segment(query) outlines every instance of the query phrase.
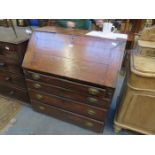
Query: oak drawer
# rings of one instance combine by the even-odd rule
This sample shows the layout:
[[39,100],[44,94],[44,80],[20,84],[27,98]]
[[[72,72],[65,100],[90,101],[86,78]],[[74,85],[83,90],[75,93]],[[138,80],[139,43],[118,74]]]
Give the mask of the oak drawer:
[[52,116],[63,120],[68,121],[75,124],[79,125],[85,128],[87,128],[96,132],[102,132],[102,130],[103,132],[104,122],[97,121],[93,119],[91,119],[87,117],[73,113],[56,107],[47,105],[39,102],[35,101],[32,100],[32,105],[34,109],[35,110],[39,112],[41,112]]
[[101,96],[96,96],[88,94],[83,94],[75,92],[75,91],[60,87],[49,85],[43,83],[37,82],[30,80],[25,80],[27,81],[27,85],[29,89],[37,90],[43,92],[45,92],[51,95],[56,95],[62,97],[63,97],[77,101],[82,102],[89,105],[94,106],[103,107],[101,108],[106,108],[106,109],[108,108],[110,104],[110,100],[107,98],[105,98]]
[[13,45],[15,44],[1,42],[0,45],[0,57],[11,59],[15,61],[18,61],[18,56],[17,49],[18,51],[17,45]]
[[29,98],[27,91],[21,89],[13,88],[15,87],[10,87],[6,85],[0,84],[0,93],[7,96],[21,100],[27,103],[30,103]]
[[95,119],[100,121],[104,121],[105,119],[106,114],[107,110],[99,108],[98,108],[91,106],[78,102],[71,100],[66,99],[58,96],[53,95],[49,95],[35,91],[29,91],[30,99],[32,100],[36,100],[44,103],[50,105],[69,111],[82,115]]
[[0,58],[0,70],[7,71],[18,74],[23,74],[23,71],[20,64],[17,64],[17,62],[15,62],[10,59]]
[[19,75],[21,76],[12,73],[1,71],[0,74],[0,83],[3,84],[3,83],[9,85],[16,87],[20,87],[23,88],[21,89],[26,88],[26,86],[25,79],[23,75]]
[[51,76],[44,75],[42,74],[36,73],[29,71],[25,71],[26,78],[37,81],[46,83],[51,85],[60,87],[64,88],[77,92],[77,93],[90,95],[103,97],[108,98],[110,98],[111,99],[113,95],[113,89],[101,88],[88,85],[82,84],[77,82],[73,82],[69,80],[64,79]]

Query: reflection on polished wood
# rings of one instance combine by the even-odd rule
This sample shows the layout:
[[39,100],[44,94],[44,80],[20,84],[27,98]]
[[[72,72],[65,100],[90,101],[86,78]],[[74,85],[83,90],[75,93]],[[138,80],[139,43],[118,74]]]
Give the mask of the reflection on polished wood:
[[[44,72],[54,75],[56,75],[68,78],[97,84],[98,85],[104,85],[110,87],[115,88],[118,70],[120,70],[124,54],[124,50],[126,42],[126,40],[119,40],[121,39],[112,40],[104,39],[82,35],[78,36],[78,35],[70,35],[68,29],[66,30],[65,34],[61,32],[65,32],[61,30],[58,34],[60,28],[56,31],[50,33],[46,32],[41,32],[46,29],[44,27],[40,32],[36,31],[32,35],[23,64],[23,67],[29,69],[37,71]],[[84,30],[78,30],[78,34],[82,31],[83,35]],[[49,28],[46,30],[49,31]],[[72,29],[73,32],[76,33]]]

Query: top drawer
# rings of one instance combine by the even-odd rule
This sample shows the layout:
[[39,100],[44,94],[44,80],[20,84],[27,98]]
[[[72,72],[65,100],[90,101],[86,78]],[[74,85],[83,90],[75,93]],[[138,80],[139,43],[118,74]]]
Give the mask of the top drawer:
[[18,60],[17,47],[18,46],[13,44],[0,42],[0,57],[8,58],[11,59]]
[[113,90],[111,89],[103,89],[96,87],[88,85],[81,84],[76,82],[74,82],[67,80],[59,78],[58,78],[51,76],[44,75],[37,73],[36,73],[29,71],[25,71],[26,78],[42,82],[53,85],[54,86],[56,86],[64,88],[80,93],[89,94],[89,95],[103,97],[108,98],[112,98],[113,94]]

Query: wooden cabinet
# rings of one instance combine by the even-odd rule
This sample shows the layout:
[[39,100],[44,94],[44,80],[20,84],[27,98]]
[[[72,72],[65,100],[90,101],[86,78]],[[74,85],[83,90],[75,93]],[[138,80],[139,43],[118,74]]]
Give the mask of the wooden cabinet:
[[19,37],[16,38],[13,33],[11,28],[0,28],[0,93],[26,102],[29,102],[29,99],[26,86],[25,80],[21,65],[24,56],[26,51],[28,40],[29,37],[27,36],[23,30],[17,30]]
[[38,111],[79,125],[97,132],[102,132],[105,122],[107,112],[115,90],[117,78],[117,74],[121,67],[124,54],[124,49],[126,44],[126,40],[117,39],[115,40],[103,39],[83,35],[88,31],[78,30],[70,30],[61,28],[49,27],[45,27],[37,30],[33,33],[22,65],[24,69],[28,90],[33,108]]
[[155,68],[154,70],[155,62],[155,58],[146,56],[138,55],[132,53],[131,56],[130,66],[130,70],[127,76],[127,78],[126,83],[125,83],[122,97],[120,99],[120,104],[115,117],[114,125],[115,131],[119,131],[122,129],[128,129],[144,134],[155,134],[155,122],[154,124],[155,116]]

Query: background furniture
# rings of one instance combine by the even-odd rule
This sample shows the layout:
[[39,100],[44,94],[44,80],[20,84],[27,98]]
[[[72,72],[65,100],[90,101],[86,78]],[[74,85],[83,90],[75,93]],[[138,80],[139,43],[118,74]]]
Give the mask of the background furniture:
[[40,27],[47,26],[48,25],[48,21],[50,20],[44,19],[16,19],[17,26],[22,27],[32,26],[36,26]]
[[121,33],[125,33],[128,34],[128,41],[127,48],[129,49],[133,48],[135,37],[135,35],[139,33],[143,28],[145,23],[145,20],[143,19],[127,19],[123,20],[123,21],[121,25],[121,30],[120,28]]
[[15,36],[17,37],[17,36],[14,23],[13,24],[13,20],[9,19],[2,19],[1,21],[0,19],[1,23],[0,21],[0,26],[10,27],[11,26],[13,31],[14,31]]
[[114,124],[114,128],[116,132],[119,132],[122,128],[131,130],[145,134],[155,134],[155,122],[154,124],[155,116],[155,68],[154,70],[155,62],[155,58],[146,56],[138,55],[132,53],[131,58],[130,64],[131,72],[130,70],[127,76],[127,80],[124,87],[122,97],[120,97],[118,101],[121,102],[116,114]]
[[26,50],[29,37],[25,32],[25,29],[21,29],[17,28],[16,27],[17,37],[15,35],[12,29],[13,28],[10,28],[0,27],[0,93],[26,102],[29,102],[29,99],[26,87],[25,80],[21,66],[22,61]]
[[126,40],[119,39],[113,40],[94,37],[86,36],[87,31],[81,30],[72,30],[63,28],[49,27],[45,27],[34,31],[33,33],[22,65],[24,69],[26,80],[31,101],[33,108],[38,111],[61,119],[66,120],[97,132],[102,132],[104,125],[107,112],[115,90],[117,78],[117,74],[121,67],[123,59]]

